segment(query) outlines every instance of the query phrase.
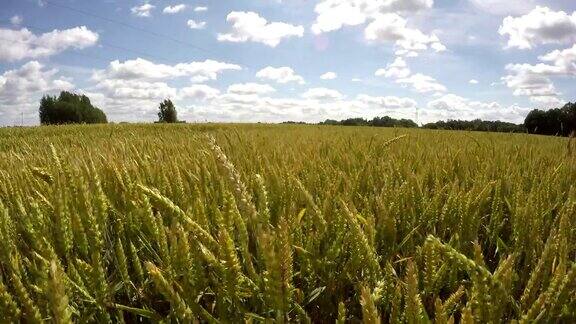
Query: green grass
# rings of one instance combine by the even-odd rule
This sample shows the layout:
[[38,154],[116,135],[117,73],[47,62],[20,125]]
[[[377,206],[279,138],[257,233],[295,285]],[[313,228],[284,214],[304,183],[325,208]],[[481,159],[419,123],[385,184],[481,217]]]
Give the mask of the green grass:
[[0,312],[4,321],[111,322],[145,320],[175,322],[258,322],[269,320],[280,322],[437,322],[568,322],[576,322],[576,153],[567,139],[524,135],[396,129],[312,126],[226,125],[103,125],[0,129]]

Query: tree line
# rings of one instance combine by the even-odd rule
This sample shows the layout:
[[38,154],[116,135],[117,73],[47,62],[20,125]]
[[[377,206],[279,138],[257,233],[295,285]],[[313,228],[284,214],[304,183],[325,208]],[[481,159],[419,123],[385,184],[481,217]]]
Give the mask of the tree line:
[[479,131],[497,132],[518,133],[526,133],[526,128],[522,125],[507,122],[497,121],[486,121],[477,119],[472,121],[462,120],[455,120],[441,121],[425,124],[421,128],[432,129],[458,130]]
[[[421,128],[431,129],[479,131],[535,134],[561,136],[570,136],[576,134],[576,103],[569,103],[560,108],[545,110],[534,109],[527,115],[523,124],[517,124],[499,121],[489,121],[477,119],[472,121],[460,120],[439,121],[422,125]],[[107,123],[107,118],[104,112],[93,105],[87,96],[73,93],[66,91],[62,91],[59,96],[46,95],[40,100],[39,114],[41,125],[80,123],[92,124],[97,123]],[[340,120],[327,119],[318,125],[389,127],[416,128],[420,127],[411,119],[397,119],[387,116],[370,119],[358,118],[351,118]],[[176,107],[169,98],[160,103],[158,111],[158,123],[179,123]],[[304,122],[284,122],[288,124],[304,124]]]
[[[466,120],[455,120],[439,121],[425,124],[420,127],[426,129],[456,130],[496,132],[517,133],[524,133],[559,136],[576,136],[576,103],[568,103],[561,108],[556,108],[544,111],[545,110],[534,109],[527,115],[523,124],[516,124],[508,122],[483,120],[478,119],[470,121]],[[329,119],[319,123],[321,125],[362,126],[385,127],[397,127],[412,128],[419,127],[415,122],[409,119],[396,119],[387,116],[383,117],[377,117],[371,120],[367,120],[362,118],[350,118],[338,121]]]
[[388,116],[382,117],[376,117],[371,120],[367,120],[362,118],[353,118],[345,119],[340,121],[329,119],[319,123],[321,125],[331,125],[354,126],[361,126],[384,127],[392,127],[413,128],[417,128],[418,126],[415,122],[409,119],[395,119]]

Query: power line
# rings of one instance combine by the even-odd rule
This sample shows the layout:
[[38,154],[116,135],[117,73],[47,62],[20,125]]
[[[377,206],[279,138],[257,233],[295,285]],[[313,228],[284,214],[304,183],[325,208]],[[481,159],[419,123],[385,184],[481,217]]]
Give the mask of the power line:
[[[87,11],[69,6],[60,2],[52,0],[42,0],[46,3],[51,5],[78,13],[98,19],[105,21],[109,23],[116,24],[124,27],[151,35],[158,38],[165,39],[178,44],[186,46],[205,53],[211,56],[217,55],[217,53],[209,49],[197,45],[189,42],[186,42],[172,36],[166,34],[160,33],[140,27],[121,21],[103,16]],[[246,63],[240,63],[245,67],[252,70],[256,71],[259,69]]]
[[[75,55],[79,56],[86,57],[104,62],[108,64],[109,63],[109,59],[106,59],[101,57],[90,55],[85,54],[77,52],[71,51],[72,52],[68,52],[68,54]],[[15,40],[6,38],[0,37],[0,40],[12,43],[18,43],[27,44],[27,42],[19,40]]]
[[[155,37],[167,40],[185,46],[192,48],[196,50],[212,56],[217,55],[217,53],[211,50],[189,42],[186,42],[172,36],[166,34],[160,33],[140,27],[121,21],[100,15],[84,10],[69,6],[60,2],[52,0],[42,0],[46,3],[50,5],[78,13],[110,23],[115,24],[134,30],[151,35]],[[110,47],[132,52],[137,53],[139,51],[123,48],[116,45],[107,45]],[[259,69],[246,63],[240,63],[248,69],[256,71]],[[144,54],[150,57],[154,57],[152,55]],[[162,59],[169,62],[173,60]]]
[[[100,40],[98,40],[98,44],[108,47],[124,51],[151,58],[156,60],[163,61],[167,63],[173,62],[170,59],[156,55],[150,54],[142,51],[130,49],[128,48],[116,45]],[[22,25],[20,26],[32,30],[39,32],[48,32],[50,28],[45,28],[29,24]],[[0,23],[7,23],[9,20],[0,20]]]
[[156,37],[166,39],[171,41],[194,49],[211,55],[215,55],[216,54],[212,51],[203,47],[178,39],[166,34],[160,33],[120,21],[99,15],[80,9],[76,8],[51,0],[43,0],[48,4],[78,13],[102,20],[111,23],[119,25],[131,29],[151,35]]

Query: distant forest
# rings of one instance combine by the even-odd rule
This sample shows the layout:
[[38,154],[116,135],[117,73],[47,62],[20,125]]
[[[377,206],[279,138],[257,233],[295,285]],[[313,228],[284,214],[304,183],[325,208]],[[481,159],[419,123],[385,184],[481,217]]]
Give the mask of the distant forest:
[[[556,108],[545,111],[536,109],[531,111],[527,116],[523,124],[517,124],[499,121],[487,121],[478,119],[470,121],[462,120],[452,120],[435,122],[422,125],[421,128],[430,129],[453,130],[482,131],[514,133],[524,133],[559,136],[568,136],[576,134],[576,103],[569,103],[560,108]],[[318,124],[322,125],[361,126],[384,127],[398,127],[415,128],[419,127],[414,121],[407,119],[396,119],[386,116],[384,117],[377,117],[370,120],[359,118],[351,118],[338,121],[329,119]]]

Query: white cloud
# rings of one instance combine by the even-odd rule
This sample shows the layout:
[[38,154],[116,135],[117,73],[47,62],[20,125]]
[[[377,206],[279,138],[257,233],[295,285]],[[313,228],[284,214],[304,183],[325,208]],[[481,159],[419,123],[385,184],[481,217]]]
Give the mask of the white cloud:
[[506,66],[508,74],[501,79],[513,92],[514,96],[528,96],[533,103],[548,104],[558,104],[565,101],[559,98],[560,94],[556,89],[550,77],[576,77],[576,43],[573,47],[562,50],[556,50],[539,57],[540,61],[545,62],[533,65],[529,64],[510,64]]
[[500,0],[469,0],[475,7],[486,12],[496,15],[505,15],[512,14],[516,15],[520,14],[524,14],[534,8],[535,4],[535,0],[508,0],[504,1]]
[[302,37],[304,33],[304,27],[289,24],[281,22],[268,22],[265,18],[261,17],[255,12],[231,12],[227,17],[227,21],[232,24],[231,32],[223,34],[218,34],[218,41],[239,42],[245,42],[249,41],[262,43],[271,47],[276,47],[283,39],[293,37]]
[[11,24],[16,26],[20,25],[23,21],[23,18],[21,16],[17,15],[10,17],[10,22]]
[[436,95],[440,95],[447,90],[446,87],[430,76],[419,73],[413,74],[403,57],[396,57],[394,61],[385,68],[378,69],[375,73],[375,76],[381,76],[394,79],[396,83],[401,85],[404,87],[410,87],[415,91],[419,93],[433,93]]
[[400,13],[412,13],[433,7],[433,0],[324,0],[315,6],[317,17],[311,31],[316,34],[338,30],[345,26],[356,26],[368,23],[364,31],[365,39],[372,42],[392,42],[398,49],[396,55],[411,57],[417,56],[419,51],[431,49],[437,52],[445,51],[446,47],[442,44],[436,35],[427,35],[415,28],[409,28],[406,20]]
[[179,4],[177,5],[171,6],[167,6],[163,9],[163,13],[166,14],[175,14],[180,12],[186,9],[188,7],[184,4]]
[[357,95],[357,100],[372,106],[389,109],[412,109],[417,107],[417,102],[410,98],[403,98],[392,96],[380,97],[382,96],[371,96],[363,94]]
[[[138,58],[121,62],[116,60],[111,62],[107,69],[95,71],[92,77],[94,85],[88,88],[87,94],[110,115],[111,120],[122,121],[150,121],[156,119],[156,113],[159,101],[168,98],[178,101],[185,101],[189,100],[200,101],[212,100],[220,95],[220,90],[203,84],[195,84],[179,88],[167,82],[187,76],[193,82],[201,82],[217,79],[220,74],[226,71],[242,70],[240,66],[211,60],[207,60],[198,62],[180,63],[172,65],[159,64]],[[180,115],[180,107],[177,108]]]
[[556,89],[549,76],[551,71],[549,66],[542,64],[537,65],[523,64],[511,64],[505,67],[510,74],[502,78],[507,87],[513,89],[513,94],[516,96],[528,96],[534,101],[543,101],[542,97],[555,98],[561,94]]
[[326,72],[320,76],[320,79],[325,80],[332,80],[337,78],[338,77],[337,73],[333,72]]
[[530,49],[540,44],[564,44],[576,42],[576,11],[570,15],[562,11],[553,11],[546,7],[539,6],[527,14],[516,18],[509,16],[504,19],[499,31],[500,35],[509,37],[507,47],[511,48]]
[[[169,98],[175,101],[178,97],[178,91],[162,82],[148,82],[129,80],[113,80],[115,81],[103,83],[82,92],[90,98],[93,103],[104,111],[110,121],[145,121],[149,122],[157,119],[158,106],[160,101]],[[176,102],[176,108],[180,118],[181,108]]]
[[359,95],[355,100],[344,100],[342,95],[338,93],[332,93],[329,88],[310,94],[310,99],[306,98],[302,99],[274,98],[250,94],[225,93],[204,104],[190,107],[188,116],[193,119],[198,120],[225,121],[248,121],[253,122],[257,121],[278,122],[290,120],[314,122],[322,121],[326,119],[341,119],[355,117],[361,117],[370,118],[387,115],[396,118],[413,118],[415,101],[408,98],[386,97],[374,97],[366,95]]
[[13,104],[24,101],[32,95],[55,90],[71,90],[75,86],[65,79],[54,79],[59,70],[54,69],[48,70],[40,63],[36,61],[32,61],[25,64],[18,69],[5,71],[0,77],[0,101],[4,104]]
[[387,65],[387,67],[379,69],[375,72],[375,76],[382,76],[388,78],[404,78],[408,77],[411,73],[411,71],[403,57],[396,57],[393,63]]
[[433,0],[388,0],[384,1],[380,0],[323,0],[315,6],[315,11],[317,16],[312,28],[313,33],[318,34],[337,30],[345,26],[354,26],[363,24],[370,18],[380,13],[401,12],[414,12],[425,9],[430,9],[433,5]]
[[217,89],[206,85],[200,84],[190,86],[186,87],[179,90],[179,98],[185,99],[190,98],[204,100],[212,99],[218,96],[221,92]]
[[38,119],[37,109],[39,101],[42,95],[49,93],[56,93],[63,90],[70,90],[74,89],[74,85],[67,79],[61,77],[57,77],[58,70],[54,69],[46,69],[44,65],[36,61],[31,61],[21,66],[20,68],[6,71],[0,75],[0,120],[5,124],[20,124],[21,117],[24,117],[26,124],[36,123]]
[[487,103],[474,101],[452,94],[446,94],[439,98],[431,101],[427,105],[427,107],[430,108],[451,111],[464,111],[468,112],[480,109],[488,109],[499,108],[500,106],[497,102]]
[[191,19],[187,21],[187,24],[190,29],[204,29],[206,25],[206,22],[200,21],[202,22],[196,22],[195,20]]
[[531,102],[537,105],[538,105],[538,107],[547,109],[550,108],[558,108],[564,106],[567,102],[563,99],[558,97],[550,96],[539,96],[535,97],[531,97]]
[[108,68],[104,71],[96,71],[93,76],[94,80],[113,79],[136,80],[136,79],[153,80],[171,79],[181,77],[189,77],[195,82],[202,82],[210,80],[216,80],[218,75],[226,71],[236,71],[242,69],[238,65],[210,60],[206,60],[201,62],[179,63],[175,65],[158,64],[138,57],[137,59],[121,62],[117,60],[111,62]]
[[548,62],[552,63],[555,68],[554,71],[558,74],[570,75],[575,76],[576,74],[576,43],[574,46],[563,50],[556,50],[544,55],[539,57],[540,60],[544,62]]
[[206,60],[201,62],[181,63],[176,65],[175,68],[180,70],[187,75],[191,76],[193,81],[202,79],[203,80],[217,80],[218,75],[226,71],[238,71],[242,69],[239,65],[221,62],[213,60]]
[[172,98],[177,96],[177,90],[164,82],[153,82],[140,80],[120,79],[105,79],[98,82],[94,89],[98,90],[106,96],[112,99],[135,99],[146,100]]
[[265,94],[272,93],[277,90],[269,85],[265,84],[251,83],[244,83],[242,84],[234,84],[229,86],[227,90],[228,93],[232,93],[242,95],[251,95],[255,94],[260,95]]
[[475,85],[479,84],[479,81],[475,79],[471,79],[470,81],[469,79],[469,83]]
[[364,33],[365,37],[368,41],[379,42],[392,42],[399,49],[396,54],[401,55],[416,56],[418,51],[423,51],[430,48],[437,52],[445,51],[446,47],[441,43],[436,35],[426,35],[419,30],[407,27],[407,21],[402,17],[395,13],[389,13],[385,14],[377,15],[375,20],[370,23],[366,28]]
[[151,11],[156,8],[155,6],[148,3],[146,3],[139,6],[136,6],[131,8],[131,12],[135,15],[141,17],[151,17]]
[[358,78],[354,78],[350,80],[353,82],[362,82],[362,79]]
[[295,82],[301,84],[305,84],[304,79],[300,75],[296,74],[292,68],[288,67],[282,67],[276,68],[269,66],[257,72],[256,77],[262,79],[266,79],[275,81],[278,83],[286,83]]
[[344,98],[344,97],[341,93],[337,91],[332,89],[322,88],[312,88],[303,93],[302,96],[303,98],[308,99],[314,100],[329,101],[340,100]]
[[199,7],[195,7],[194,10],[196,12],[204,12],[208,10],[208,7],[202,6],[197,6]]
[[104,79],[108,78],[113,79],[166,79],[181,76],[183,73],[171,65],[159,64],[140,58],[135,59],[122,62],[118,60],[112,61],[106,71],[97,71],[94,75],[94,79]]
[[405,78],[396,79],[396,83],[400,84],[404,86],[409,86],[415,91],[419,93],[427,93],[434,92],[439,93],[444,92],[447,90],[445,86],[441,84],[435,79],[429,76],[419,73],[417,73]]
[[522,123],[530,108],[525,108],[515,105],[508,107],[504,107],[495,102],[483,102],[471,100],[454,94],[447,94],[428,102],[426,109],[422,110],[420,113],[425,119],[432,120],[462,119],[467,120],[477,119],[490,120],[503,120],[518,123]]
[[0,60],[13,61],[29,58],[35,58],[46,57],[57,54],[68,49],[83,49],[94,45],[98,42],[99,35],[84,26],[63,30],[54,30],[50,32],[38,35],[34,34],[25,28],[18,30],[4,29],[0,28],[0,37],[5,44],[9,44],[9,46],[0,46]]

